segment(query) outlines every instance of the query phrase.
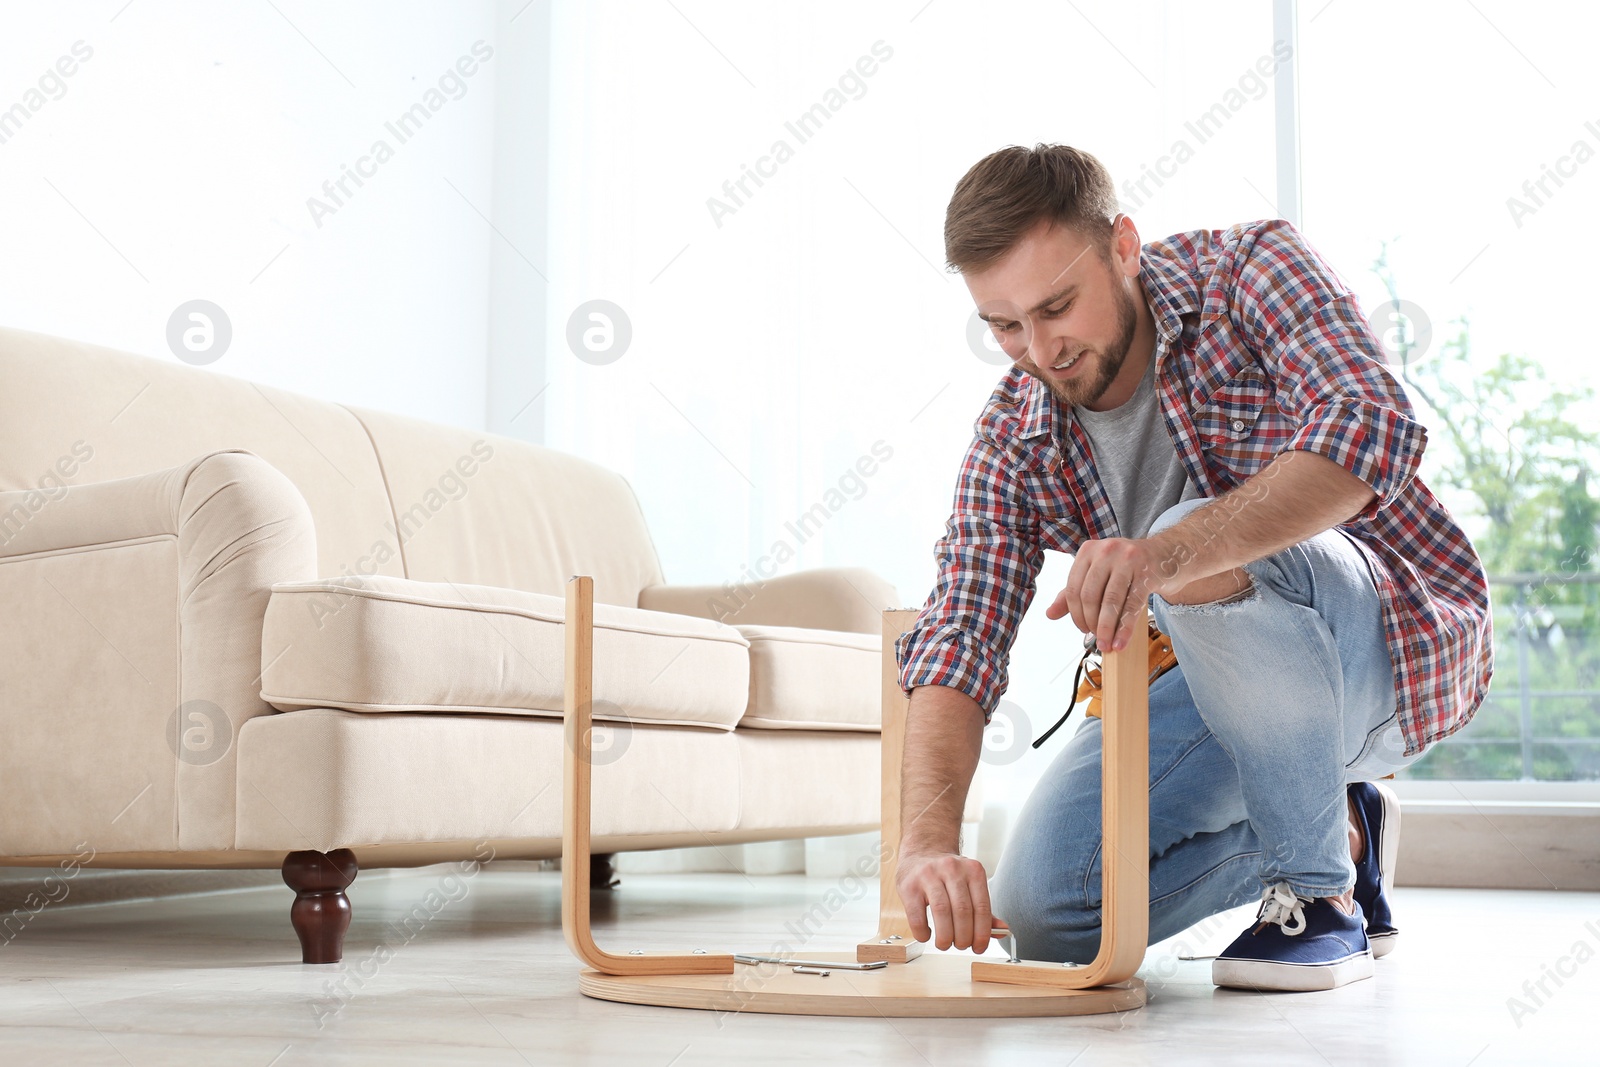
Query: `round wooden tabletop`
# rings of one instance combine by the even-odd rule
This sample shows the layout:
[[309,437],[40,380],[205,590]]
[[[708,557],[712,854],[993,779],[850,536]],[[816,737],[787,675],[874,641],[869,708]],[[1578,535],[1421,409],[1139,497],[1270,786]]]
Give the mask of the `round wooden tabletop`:
[[[1136,977],[1115,985],[1084,989],[1066,989],[971,980],[972,957],[925,955],[910,962],[872,971],[832,969],[827,976],[794,972],[789,966],[774,964],[737,964],[734,974],[617,976],[586,969],[579,974],[579,991],[593,998],[625,1003],[709,1010],[805,1015],[912,1017],[1035,1017],[1098,1014],[1135,1009],[1146,1005],[1147,993],[1144,982]],[[806,958],[839,963],[854,962],[854,953],[808,953]]]

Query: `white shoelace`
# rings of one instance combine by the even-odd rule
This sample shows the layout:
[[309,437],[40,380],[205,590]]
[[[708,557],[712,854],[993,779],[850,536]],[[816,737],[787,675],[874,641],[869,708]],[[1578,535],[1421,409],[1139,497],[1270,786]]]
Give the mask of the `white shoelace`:
[[[1278,924],[1286,936],[1295,936],[1305,931],[1306,923],[1303,908],[1309,900],[1296,896],[1286,883],[1277,883],[1263,890],[1261,905],[1257,917],[1257,925],[1252,932],[1258,933],[1266,924]],[[1215,955],[1199,956],[1181,954],[1178,959],[1184,961],[1210,960],[1219,958]]]
[[1261,905],[1258,915],[1258,930],[1269,923],[1279,925],[1286,936],[1297,936],[1306,928],[1303,906],[1305,902],[1294,893],[1287,883],[1281,882],[1267,887],[1263,892]]

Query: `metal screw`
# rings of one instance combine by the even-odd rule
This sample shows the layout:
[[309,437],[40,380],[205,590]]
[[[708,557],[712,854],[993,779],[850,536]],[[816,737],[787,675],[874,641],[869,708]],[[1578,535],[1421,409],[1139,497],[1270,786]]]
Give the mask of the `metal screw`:
[[692,954],[707,954],[707,950],[701,949],[692,950]]
[[628,952],[629,955],[643,955],[644,951],[641,949],[633,949]]

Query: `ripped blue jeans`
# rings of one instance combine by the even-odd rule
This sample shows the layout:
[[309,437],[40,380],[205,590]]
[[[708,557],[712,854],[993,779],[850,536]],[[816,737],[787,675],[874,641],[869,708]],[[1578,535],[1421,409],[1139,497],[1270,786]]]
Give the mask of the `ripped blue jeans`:
[[[1245,566],[1253,587],[1238,598],[1187,607],[1151,597],[1154,620],[1172,639],[1180,664],[1152,684],[1150,696],[1150,941],[1165,939],[1220,911],[1259,899],[1263,886],[1284,881],[1301,897],[1337,896],[1355,883],[1347,836],[1346,783],[1380,778],[1409,764],[1396,716],[1396,693],[1374,580],[1360,551],[1336,528]],[[1027,959],[1088,962],[1099,945],[1101,892],[1101,722],[1085,719],[1028,797],[990,888],[994,912],[1016,931],[1018,951]],[[1167,510],[1154,526],[1159,531],[1209,500],[1195,499]]]

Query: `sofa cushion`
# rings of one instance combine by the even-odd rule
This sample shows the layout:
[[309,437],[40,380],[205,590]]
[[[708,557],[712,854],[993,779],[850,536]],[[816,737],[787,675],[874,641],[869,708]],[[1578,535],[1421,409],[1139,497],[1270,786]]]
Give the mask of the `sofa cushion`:
[[[324,706],[362,712],[462,712],[561,717],[564,688],[565,601],[562,597],[451,582],[429,583],[379,575],[274,584],[263,627],[261,698],[282,711]],[[707,619],[598,604],[594,605],[594,718],[732,729],[745,710],[750,685],[747,640],[733,628]]]
[[739,726],[769,729],[879,731],[881,724],[881,639],[880,635],[781,626],[743,625],[734,627],[749,643],[750,673],[748,707]]

